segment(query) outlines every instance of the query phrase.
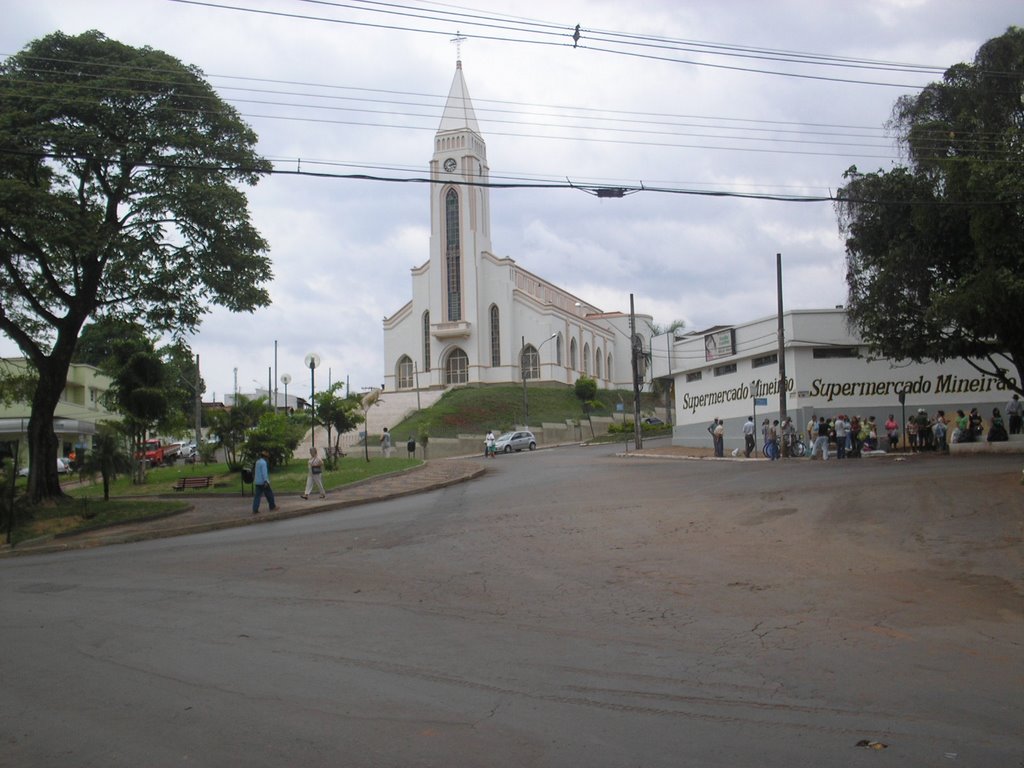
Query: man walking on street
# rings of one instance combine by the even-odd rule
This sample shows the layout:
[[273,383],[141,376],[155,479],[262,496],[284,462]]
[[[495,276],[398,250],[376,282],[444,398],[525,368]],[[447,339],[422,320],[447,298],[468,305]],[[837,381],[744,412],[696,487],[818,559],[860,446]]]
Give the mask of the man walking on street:
[[756,444],[755,431],[756,427],[753,416],[750,416],[743,427],[743,431],[745,443],[745,457],[750,458],[751,454],[756,448]]
[[269,472],[267,459],[269,456],[269,451],[263,451],[261,455],[255,464],[253,481],[254,485],[254,492],[252,506],[252,514],[255,515],[259,513],[260,502],[263,495],[266,495],[268,502],[270,511],[275,511],[277,508],[274,495],[269,480]]

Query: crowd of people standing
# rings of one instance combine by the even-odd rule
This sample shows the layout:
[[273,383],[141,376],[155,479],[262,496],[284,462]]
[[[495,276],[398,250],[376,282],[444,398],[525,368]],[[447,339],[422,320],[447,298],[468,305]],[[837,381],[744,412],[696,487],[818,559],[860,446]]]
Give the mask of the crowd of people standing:
[[[1007,441],[1008,435],[1021,434],[1024,414],[1024,403],[1015,393],[1003,409],[1009,423],[1007,428],[999,408],[993,408],[986,433],[985,423],[977,408],[971,408],[967,414],[960,408],[953,418],[940,409],[930,416],[925,408],[920,408],[908,418],[903,426],[904,447],[912,453],[925,452],[948,453],[950,444],[986,440],[990,442]],[[882,451],[892,452],[900,448],[901,426],[892,413],[880,427],[874,415],[866,417],[841,413],[833,417],[812,415],[805,428],[806,445],[810,446],[809,457],[828,460],[833,449],[837,459],[861,457],[865,452]],[[765,452],[771,460],[801,454],[793,449],[798,441],[796,428],[790,416],[781,421],[764,419],[761,426],[763,445],[769,447]],[[754,417],[749,417],[743,426],[744,454],[749,459],[756,446]],[[723,456],[724,421],[716,419],[707,429],[712,436],[716,456]],[[880,441],[881,435],[885,438],[884,448]]]

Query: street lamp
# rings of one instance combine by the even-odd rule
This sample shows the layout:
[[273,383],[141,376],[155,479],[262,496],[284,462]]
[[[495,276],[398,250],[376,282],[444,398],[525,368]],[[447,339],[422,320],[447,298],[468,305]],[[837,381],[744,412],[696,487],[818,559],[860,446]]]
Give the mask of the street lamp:
[[280,375],[280,381],[284,384],[285,404],[285,413],[288,414],[288,385],[292,380],[291,375],[287,373]]
[[[525,336],[523,336],[521,349],[520,360],[521,374],[523,382],[523,393],[524,427],[528,426],[528,406],[527,383],[527,373],[525,357],[526,347]],[[556,338],[558,334],[556,332],[539,344],[536,349],[538,356],[538,376],[540,369],[539,352],[543,345]]]
[[314,399],[315,391],[315,368],[319,366],[321,360],[319,355],[315,353],[310,353],[305,358],[305,365],[310,369],[311,385],[310,403],[311,419],[311,447],[315,447],[315,403]]

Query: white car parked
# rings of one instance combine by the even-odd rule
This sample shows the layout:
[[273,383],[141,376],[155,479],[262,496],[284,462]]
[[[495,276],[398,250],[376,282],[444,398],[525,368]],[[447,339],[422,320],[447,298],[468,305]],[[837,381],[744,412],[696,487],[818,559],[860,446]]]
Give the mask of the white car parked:
[[495,444],[495,451],[500,452],[509,453],[513,451],[519,452],[525,449],[532,451],[536,449],[537,445],[535,437],[533,433],[527,430],[519,430],[521,431],[508,432],[503,434],[496,439]]

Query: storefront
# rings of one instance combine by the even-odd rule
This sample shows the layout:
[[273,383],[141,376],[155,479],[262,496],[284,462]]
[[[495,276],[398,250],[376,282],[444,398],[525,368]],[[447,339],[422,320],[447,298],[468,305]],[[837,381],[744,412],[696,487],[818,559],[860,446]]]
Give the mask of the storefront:
[[[923,364],[870,358],[868,347],[848,328],[846,312],[841,309],[791,311],[783,315],[787,411],[801,430],[814,415],[830,418],[840,414],[874,417],[882,425],[891,413],[901,425],[921,407],[931,415],[941,408],[951,418],[958,409],[977,407],[987,423],[994,407],[1003,411],[1013,393],[1003,382],[983,374],[962,359]],[[711,446],[707,426],[716,418],[724,420],[726,449],[743,446],[742,427],[748,416],[754,416],[761,445],[760,425],[764,418],[779,419],[780,369],[778,355],[778,318],[773,316],[734,326],[720,326],[675,339],[655,338],[653,348],[670,350],[665,357],[654,356],[654,376],[672,376],[675,388],[673,444],[683,446]]]

